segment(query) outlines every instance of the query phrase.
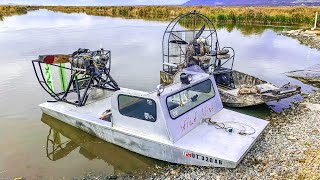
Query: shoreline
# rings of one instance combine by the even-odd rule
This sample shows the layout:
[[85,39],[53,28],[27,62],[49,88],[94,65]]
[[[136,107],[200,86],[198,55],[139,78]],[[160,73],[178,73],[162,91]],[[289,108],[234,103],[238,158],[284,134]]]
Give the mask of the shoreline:
[[284,31],[279,34],[296,39],[302,44],[306,45],[312,48],[316,48],[316,49],[320,50],[320,30],[315,30],[297,29],[299,30],[294,30]]

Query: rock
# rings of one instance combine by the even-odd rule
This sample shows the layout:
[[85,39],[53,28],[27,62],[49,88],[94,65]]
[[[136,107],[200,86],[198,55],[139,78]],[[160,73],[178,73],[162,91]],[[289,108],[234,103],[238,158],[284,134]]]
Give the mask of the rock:
[[299,106],[301,108],[306,108],[307,107],[307,103],[300,103]]
[[306,108],[310,109],[312,111],[320,111],[320,104],[316,104],[308,103],[306,106]]
[[316,134],[320,132],[319,129],[314,129],[313,128],[312,133]]
[[[303,102],[305,103],[300,103],[300,105],[298,105],[302,108],[306,108],[312,111],[320,111],[320,104],[315,104],[308,102]],[[316,99],[312,99],[313,101]]]
[[25,178],[21,177],[16,177],[18,178],[14,178],[14,180],[25,180]]
[[278,177],[279,176],[275,173],[271,173],[270,176],[274,178]]
[[293,136],[288,136],[287,139],[292,141],[297,140],[297,138]]

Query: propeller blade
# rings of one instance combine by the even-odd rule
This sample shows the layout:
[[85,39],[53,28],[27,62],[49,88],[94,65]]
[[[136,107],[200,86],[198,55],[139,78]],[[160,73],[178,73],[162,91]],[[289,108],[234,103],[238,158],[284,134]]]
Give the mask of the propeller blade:
[[169,43],[182,44],[188,44],[186,41],[182,40],[172,40],[168,42],[171,42]]
[[199,31],[195,36],[194,41],[198,39],[202,34],[205,28],[205,25],[203,25],[201,29]]

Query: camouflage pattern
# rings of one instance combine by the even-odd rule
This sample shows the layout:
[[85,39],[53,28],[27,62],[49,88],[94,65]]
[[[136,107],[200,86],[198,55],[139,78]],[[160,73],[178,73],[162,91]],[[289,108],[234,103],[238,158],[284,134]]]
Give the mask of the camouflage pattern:
[[236,88],[240,87],[242,85],[257,85],[267,83],[266,81],[260,79],[250,75],[233,70],[232,73],[233,78],[234,82]]
[[[208,46],[208,42],[205,41],[207,40],[201,39],[197,39],[197,43],[195,44],[189,44],[186,48],[186,64],[191,64],[189,63],[195,64],[208,63],[211,59],[213,57],[206,55],[209,54],[210,54],[211,50],[210,51],[210,46]],[[196,52],[196,48],[198,48],[199,49],[199,53]]]
[[[292,92],[281,94],[273,94],[272,92],[260,94],[258,93],[247,94],[231,93],[232,90],[229,89],[222,86],[218,84],[218,88],[221,99],[224,105],[231,107],[244,107],[256,105],[261,104],[272,101],[287,98],[300,93],[300,87],[296,86],[291,87],[296,89]],[[235,88],[240,88],[241,85],[248,85],[250,86],[263,84],[267,83],[267,82],[253,76],[233,70],[232,72]],[[164,85],[168,85],[173,82],[175,75],[161,71],[160,72],[160,83]]]
[[174,75],[171,74],[163,71],[160,71],[160,84],[167,86],[167,85],[172,84],[174,79]]

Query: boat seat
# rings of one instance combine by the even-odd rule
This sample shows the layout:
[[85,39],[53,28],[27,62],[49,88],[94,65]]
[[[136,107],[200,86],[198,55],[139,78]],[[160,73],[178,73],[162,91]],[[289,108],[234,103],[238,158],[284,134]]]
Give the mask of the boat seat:
[[174,102],[170,102],[170,101],[167,103],[168,107],[169,112],[170,111],[174,109],[179,106],[179,104]]

